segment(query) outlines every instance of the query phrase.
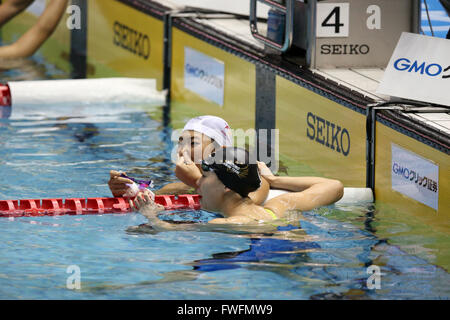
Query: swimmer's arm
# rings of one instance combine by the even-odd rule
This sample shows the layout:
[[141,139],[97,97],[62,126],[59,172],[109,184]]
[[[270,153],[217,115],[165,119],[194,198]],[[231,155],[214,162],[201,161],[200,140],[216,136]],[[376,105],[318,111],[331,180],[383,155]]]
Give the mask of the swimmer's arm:
[[56,28],[67,7],[68,0],[52,0],[47,6],[45,10],[38,20],[36,24],[32,27],[21,37],[14,43],[6,46],[0,47],[0,57],[5,58],[21,58],[33,55],[50,36]]
[[3,2],[0,6],[0,27],[4,24],[6,23],[15,16],[20,13],[31,4],[34,0],[8,0],[10,1]]
[[[147,218],[152,229],[158,231],[181,230],[180,226],[175,224],[171,224],[160,219],[157,217],[158,212],[165,210],[164,206],[157,204],[150,198],[149,194],[144,191],[139,193],[135,198],[134,201],[129,200],[130,208],[135,211],[138,211]],[[134,231],[138,231],[139,228],[136,227]]]
[[210,224],[244,224],[255,223],[255,220],[245,216],[232,216],[234,217],[224,218],[216,218],[207,222]]
[[192,187],[192,188],[198,189],[198,181],[202,175],[199,167],[194,163],[191,160],[187,155],[183,156],[179,156],[177,161],[175,170],[175,174],[183,183]]
[[128,229],[128,231],[139,232],[147,232],[150,230],[158,232],[167,231],[184,231],[193,229],[197,231],[211,231],[209,230],[203,230],[206,224],[186,223],[170,223],[162,220],[157,217],[158,213],[165,210],[164,206],[155,203],[150,197],[148,192],[144,191],[139,193],[135,198],[134,201],[129,201],[130,206],[133,211],[138,211],[147,218],[149,223],[142,226],[132,227]]
[[263,177],[261,177],[261,185],[259,189],[253,192],[248,195],[249,197],[254,203],[259,205],[263,203],[267,198],[270,188],[270,186],[267,180]]
[[157,195],[162,195],[169,194],[173,195],[186,194],[190,194],[195,193],[195,189],[192,187],[182,182],[177,182],[173,183],[170,183],[155,191],[153,192]]
[[158,232],[167,231],[185,231],[189,229],[191,225],[189,224],[181,224],[169,223],[158,218],[157,215],[147,215],[141,212],[142,214],[146,216],[149,222],[149,224],[154,230]]
[[215,227],[217,225],[243,225],[248,224],[255,223],[255,220],[244,216],[240,216],[225,218],[216,218],[211,220],[207,223],[181,223],[167,222],[160,219],[155,215],[151,216],[145,215],[148,219],[151,226],[157,231],[185,231],[189,230],[202,231],[208,232],[216,230]]
[[221,230],[219,225],[234,225],[238,227],[246,224],[255,223],[255,220],[244,216],[238,216],[226,218],[217,218],[212,220],[205,224],[203,223],[169,223],[158,218],[158,213],[166,209],[162,206],[155,203],[150,197],[146,191],[139,193],[133,201],[129,201],[130,206],[133,210],[138,211],[148,219],[149,223],[139,226],[129,228],[128,231],[135,232],[146,232],[181,231],[191,230],[209,232],[215,231],[217,227]]
[[159,224],[154,228],[151,223],[128,227],[126,231],[133,233],[145,233],[154,234],[165,231],[184,231],[207,232],[218,232],[236,235],[236,234],[243,235],[249,235],[270,232],[271,234],[274,230],[273,225],[257,224],[259,225],[244,223],[228,222],[219,220],[214,223],[176,223],[178,224],[171,223]]
[[267,177],[272,188],[288,190],[293,192],[278,196],[266,202],[264,206],[280,213],[284,212],[287,210],[296,210],[307,211],[315,208],[332,204],[342,198],[344,187],[340,181],[336,180],[318,177],[286,177],[273,176]]
[[141,232],[150,231],[156,232],[173,231],[188,231],[205,232],[224,231],[220,226],[225,226],[230,229],[229,231],[235,230],[231,227],[236,226],[234,227],[244,226],[248,224],[255,223],[255,220],[245,217],[218,218],[211,220],[207,223],[178,222],[167,222],[160,219],[155,215],[151,216],[145,215],[148,219],[149,224],[129,228],[128,231],[143,231]]

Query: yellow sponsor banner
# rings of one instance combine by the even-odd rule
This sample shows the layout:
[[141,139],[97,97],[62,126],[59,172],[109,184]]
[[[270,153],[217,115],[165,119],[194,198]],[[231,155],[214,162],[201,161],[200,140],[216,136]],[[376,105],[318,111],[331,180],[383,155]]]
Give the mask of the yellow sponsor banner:
[[[188,119],[201,115],[214,115],[224,118],[229,124],[232,129],[241,129],[245,130],[255,128],[255,65],[196,38],[176,28],[173,28],[172,55],[171,112],[171,119],[174,128],[182,128]],[[205,70],[199,64],[200,58],[203,58]],[[188,60],[184,59],[186,55]]]
[[[34,55],[42,57],[47,61],[58,69],[66,73],[70,73],[70,36],[71,30],[67,27],[66,23],[69,18],[69,14],[65,13],[62,17],[60,22],[51,36],[40,48]],[[27,31],[36,24],[40,15],[51,0],[36,0],[31,7],[16,16],[1,28],[2,41],[4,45],[12,43],[19,39]],[[25,73],[29,70],[30,65],[38,63],[31,60],[24,60],[23,63],[24,70],[22,71]],[[30,77],[34,79],[39,76],[34,73]],[[31,68],[35,73],[40,68]],[[47,76],[43,74],[39,77],[43,78]]]
[[88,62],[87,73],[88,77],[105,77],[118,76],[142,78],[157,78],[157,89],[162,90],[163,70],[163,39],[164,27],[162,21],[147,14],[139,11],[118,1],[90,0],[88,4]]
[[300,175],[313,174],[337,179],[343,182],[346,187],[366,187],[366,161],[365,157],[366,143],[365,116],[317,94],[277,75],[276,82],[276,125],[279,130],[279,142],[280,158],[283,162],[280,167],[286,166],[288,175]]
[[[450,156],[440,151],[377,122],[376,129],[375,174],[375,195],[377,200],[387,203],[402,211],[414,216],[425,224],[443,232],[450,233],[450,182]],[[412,189],[413,193],[398,191],[399,188],[394,185],[398,179],[403,179],[405,190]],[[392,154],[392,150],[398,153],[404,153],[403,158],[413,159],[402,163],[397,163],[395,159],[400,157]],[[427,165],[435,168],[439,176],[433,177],[424,171]],[[426,204],[436,197],[437,211],[434,204]],[[425,193],[426,199],[421,199],[419,193]]]

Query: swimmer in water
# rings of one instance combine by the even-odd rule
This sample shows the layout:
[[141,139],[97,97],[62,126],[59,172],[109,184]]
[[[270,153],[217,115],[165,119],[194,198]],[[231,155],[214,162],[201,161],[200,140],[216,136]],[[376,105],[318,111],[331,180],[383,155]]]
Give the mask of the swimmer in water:
[[[215,153],[202,162],[202,175],[198,182],[202,209],[221,213],[224,217],[211,220],[207,224],[243,224],[248,225],[265,223],[286,217],[289,210],[307,211],[315,208],[332,204],[342,198],[344,187],[340,181],[318,177],[286,177],[274,176],[264,163],[253,164],[249,162],[249,154],[245,149],[229,147],[223,149],[221,154]],[[150,226],[156,231],[183,230],[185,226],[173,224],[160,220],[156,215],[165,208],[155,203],[146,192],[138,194],[133,203],[130,199],[130,206],[148,218]],[[261,183],[261,175],[267,180],[272,188],[288,190],[292,192],[278,196],[267,201],[263,206],[255,204],[247,195],[258,189]]]
[[[51,0],[38,20],[35,25],[34,25],[14,43],[0,47],[0,58],[10,59],[23,58],[32,56],[51,35],[58,25],[67,7],[68,0]],[[10,0],[0,4],[0,27],[21,12],[33,2],[29,0]]]
[[[231,129],[226,121],[219,117],[207,115],[194,118],[189,120],[186,124],[179,139],[177,152],[178,158],[175,170],[175,174],[182,182],[171,183],[166,185],[160,189],[155,191],[155,194],[183,194],[196,192],[199,186],[198,182],[202,176],[201,170],[201,162],[216,150],[225,147],[231,147],[232,143]],[[123,173],[112,170],[110,173],[110,179],[108,183],[110,190],[115,197],[121,197],[127,192],[128,188],[127,184],[131,184],[131,181],[121,176]],[[249,198],[257,204],[263,203],[267,198],[269,191],[269,183],[263,178],[261,182],[261,186],[249,194]]]

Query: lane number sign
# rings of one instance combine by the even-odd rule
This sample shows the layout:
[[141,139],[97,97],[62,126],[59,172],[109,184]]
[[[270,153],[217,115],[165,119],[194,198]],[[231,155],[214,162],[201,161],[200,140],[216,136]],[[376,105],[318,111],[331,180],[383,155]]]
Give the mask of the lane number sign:
[[349,37],[349,3],[317,3],[317,18],[316,33],[316,37]]

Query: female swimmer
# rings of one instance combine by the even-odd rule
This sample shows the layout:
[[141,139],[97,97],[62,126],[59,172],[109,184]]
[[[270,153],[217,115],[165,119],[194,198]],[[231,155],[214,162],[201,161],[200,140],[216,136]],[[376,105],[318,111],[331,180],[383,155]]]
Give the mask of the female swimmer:
[[[258,224],[283,218],[291,210],[307,211],[315,208],[332,204],[342,198],[344,187],[340,181],[317,177],[284,177],[274,176],[266,166],[262,163],[255,164],[249,163],[249,153],[244,149],[229,147],[221,150],[221,154],[215,153],[202,162],[202,175],[198,181],[202,209],[221,213],[224,217],[211,220],[208,224]],[[183,227],[160,220],[156,215],[165,208],[157,204],[145,193],[140,193],[130,205],[147,217],[152,228],[158,231],[183,229]],[[263,206],[255,204],[247,195],[258,189],[261,183],[260,173],[267,180],[272,188],[287,190],[291,192],[276,197],[267,201]]]
[[[178,183],[171,183],[156,191],[155,194],[175,194],[192,193],[199,187],[198,183],[202,175],[200,168],[202,160],[206,158],[215,151],[223,147],[232,147],[232,141],[231,131],[226,121],[219,117],[207,115],[208,116],[200,116],[189,120],[184,127],[178,142],[178,159],[176,164],[175,173],[178,179],[182,181]],[[130,180],[121,176],[122,172],[111,171],[108,184],[112,193],[116,197],[121,197],[127,192],[128,188],[127,184],[132,184]],[[249,194],[250,199],[259,204],[263,203],[267,197],[269,190],[269,183],[264,179],[262,179],[261,186]]]

